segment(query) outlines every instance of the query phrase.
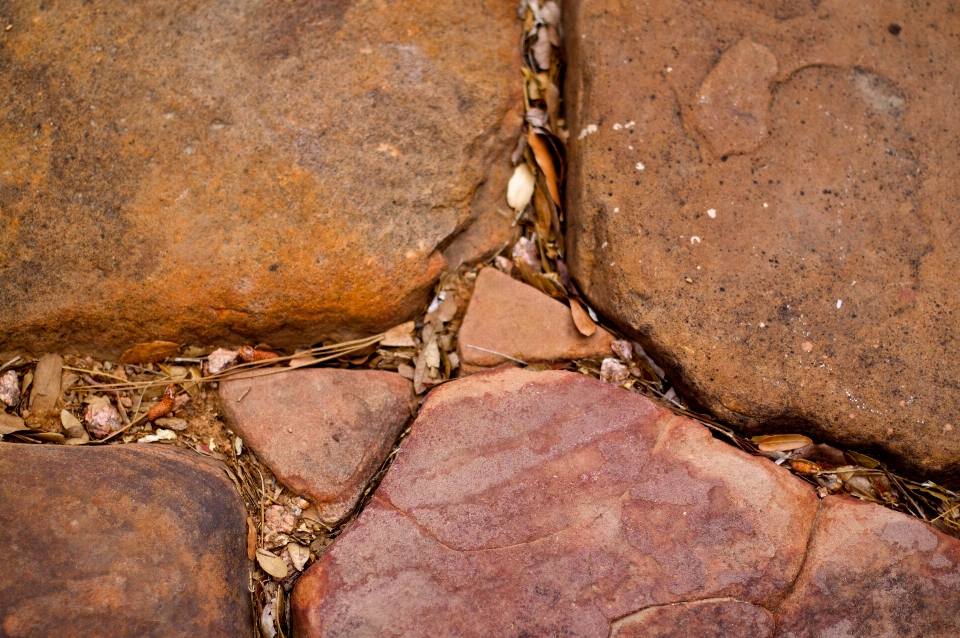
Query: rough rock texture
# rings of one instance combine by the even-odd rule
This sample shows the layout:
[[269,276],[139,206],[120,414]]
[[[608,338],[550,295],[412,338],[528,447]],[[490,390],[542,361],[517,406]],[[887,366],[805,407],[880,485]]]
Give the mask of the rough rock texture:
[[251,378],[238,378],[221,383],[219,392],[224,414],[230,425],[283,483],[315,503],[324,522],[332,525],[349,513],[357,502],[369,480],[386,457],[410,417],[411,383],[397,374],[381,371],[326,369],[305,369]]
[[360,0],[296,0],[284,3],[187,1],[92,4],[79,0],[40,4],[17,0],[4,4],[0,57],[0,84],[6,87],[0,118],[0,349],[75,350],[114,356],[135,343],[159,339],[181,343],[265,339],[278,346],[381,330],[401,322],[420,309],[445,263],[440,250],[471,221],[471,198],[492,163],[515,144],[521,103],[515,2],[500,0],[467,3]]
[[748,456],[715,439],[701,425],[673,415],[641,397],[578,374],[503,369],[443,385],[429,395],[397,459],[366,510],[297,584],[293,599],[297,636],[609,636],[612,621],[648,607],[700,599],[731,598],[757,605],[774,601],[798,574],[818,501],[809,487],[769,461]]
[[[799,431],[866,451],[883,451],[902,468],[956,484],[960,481],[960,360],[954,354],[960,329],[960,280],[955,276],[960,260],[953,210],[960,195],[960,121],[950,115],[960,111],[960,18],[947,0],[916,3],[863,0],[620,3],[602,1],[565,3],[568,113],[572,134],[567,202],[570,272],[592,303],[637,338],[659,360],[687,394],[717,416],[749,431]],[[596,134],[580,134],[590,123],[598,127]]]
[[774,622],[770,613],[761,607],[730,599],[719,599],[649,608],[613,623],[611,638],[682,638],[700,636],[727,638],[770,638],[773,634]]
[[567,306],[532,287],[492,268],[485,268],[480,271],[458,338],[458,352],[463,370],[469,373],[510,362],[503,357],[470,346],[475,346],[516,358],[528,363],[558,361],[611,355],[610,346],[614,339],[610,333],[600,327],[589,339],[578,332]]
[[806,562],[793,590],[781,607],[777,636],[784,638],[812,638],[820,636],[866,636],[890,638],[905,636],[953,637],[960,635],[960,541],[945,535],[919,520],[872,504],[845,497],[829,497],[823,501],[814,529]]
[[12,444],[0,444],[0,550],[3,556],[0,572],[0,635],[13,637],[30,636],[111,636],[134,637],[252,636],[246,552],[246,512],[235,488],[223,470],[195,455],[143,446],[117,446],[90,448]]

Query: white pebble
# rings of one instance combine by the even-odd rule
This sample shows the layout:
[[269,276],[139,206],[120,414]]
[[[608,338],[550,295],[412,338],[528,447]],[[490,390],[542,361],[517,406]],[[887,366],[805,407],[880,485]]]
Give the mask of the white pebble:
[[617,123],[616,122],[613,126],[613,130],[617,131],[622,129],[620,128],[622,128],[621,124]]
[[842,300],[837,300],[836,307],[838,309],[840,309],[842,305]]
[[716,218],[718,212],[714,209],[709,209],[707,212],[708,217],[712,219]]
[[645,165],[641,162],[638,162],[636,165],[636,169],[640,171],[642,171],[645,169]]
[[691,236],[690,241],[692,245],[696,245],[701,243],[701,238],[698,236]]

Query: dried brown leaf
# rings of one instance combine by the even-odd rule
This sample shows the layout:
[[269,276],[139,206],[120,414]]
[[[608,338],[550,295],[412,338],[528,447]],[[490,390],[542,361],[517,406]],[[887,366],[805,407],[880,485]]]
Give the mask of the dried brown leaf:
[[560,203],[559,178],[558,172],[550,146],[544,137],[539,134],[534,130],[530,130],[527,135],[528,144],[533,151],[538,166],[543,172],[547,182],[547,186],[552,200],[558,207]]
[[153,341],[153,342],[137,344],[123,353],[120,358],[120,363],[127,364],[137,364],[158,363],[170,357],[178,356],[180,352],[179,344],[166,341]]
[[806,446],[812,444],[812,440],[804,435],[792,434],[779,434],[775,435],[758,436],[751,439],[758,447],[762,451],[766,452],[775,451],[779,451],[783,452],[795,450]]
[[579,332],[586,337],[589,337],[596,333],[597,326],[583,307],[577,300],[571,297],[569,300],[572,318]]
[[381,346],[400,347],[411,347],[415,346],[412,335],[415,328],[415,321],[409,321],[392,328],[385,333],[384,338],[381,342]]
[[256,549],[256,558],[259,565],[265,572],[274,577],[280,579],[285,578],[288,574],[289,570],[285,561],[271,552],[262,548]]

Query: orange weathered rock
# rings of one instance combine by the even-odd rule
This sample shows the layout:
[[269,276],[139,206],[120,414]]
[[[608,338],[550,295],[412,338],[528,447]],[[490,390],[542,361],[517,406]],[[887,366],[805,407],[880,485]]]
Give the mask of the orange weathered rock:
[[[446,261],[440,252],[482,212],[471,209],[472,196],[493,162],[513,146],[519,129],[518,24],[513,3],[496,0],[466,4],[407,1],[383,6],[371,0],[285,3],[147,2],[101,6],[71,0],[51,6],[15,1],[5,9],[0,54],[0,81],[7,89],[0,116],[0,349],[40,352],[67,349],[114,357],[135,344],[162,339],[180,344],[237,343],[262,340],[279,347],[378,332],[419,312]],[[490,249],[481,245],[457,254],[478,255]]]
[[960,325],[960,281],[955,275],[960,259],[953,210],[960,195],[960,162],[957,157],[960,68],[960,19],[946,0],[910,6],[873,0],[759,1],[627,4],[605,0],[569,3],[565,12],[568,57],[567,114],[571,129],[566,215],[570,274],[596,309],[615,321],[659,361],[685,395],[721,419],[751,433],[802,432],[852,448],[876,450],[905,471],[960,485],[960,360],[953,354]]

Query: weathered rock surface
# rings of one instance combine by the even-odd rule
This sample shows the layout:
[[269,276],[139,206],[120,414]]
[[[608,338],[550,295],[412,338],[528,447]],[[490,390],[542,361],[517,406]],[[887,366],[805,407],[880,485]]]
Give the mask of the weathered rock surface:
[[800,430],[856,449],[883,451],[900,467],[957,485],[960,480],[960,360],[954,354],[960,329],[960,286],[953,202],[960,200],[959,122],[948,115],[960,111],[960,47],[952,34],[960,31],[960,18],[946,0],[907,5],[879,1],[652,3],[629,4],[604,0],[566,4],[568,118],[572,129],[567,203],[570,273],[597,309],[615,319],[661,362],[686,393],[717,416],[750,431]]
[[0,551],[4,554],[0,571],[0,634],[7,636],[122,636],[127,637],[252,636],[246,552],[246,512],[232,483],[222,470],[193,455],[141,446],[115,446],[95,448],[0,444]]
[[[297,636],[608,636],[614,620],[649,607],[701,599],[732,598],[758,606],[774,601],[799,572],[818,501],[811,488],[765,459],[752,458],[716,440],[699,424],[674,416],[641,397],[578,374],[505,369],[446,384],[430,393],[400,454],[366,510],[297,584],[293,599]],[[713,610],[713,616],[722,619],[730,615]]]
[[613,623],[611,638],[679,638],[693,636],[713,636],[727,638],[770,638],[773,634],[774,622],[770,613],[761,607],[730,599],[718,599],[649,608]]
[[474,372],[510,362],[495,353],[501,353],[528,363],[541,363],[611,355],[610,346],[614,339],[610,333],[599,327],[591,337],[585,337],[577,330],[568,307],[534,288],[492,268],[484,268],[479,273],[474,291],[458,337],[458,352],[464,372]]
[[284,484],[315,503],[324,522],[332,525],[348,514],[356,504],[369,480],[384,460],[410,417],[411,383],[397,374],[381,371],[326,369],[304,369],[264,376],[232,379],[221,383],[219,393],[225,417],[232,428]]
[[793,590],[781,607],[777,636],[784,638],[812,638],[818,636],[874,636],[878,637],[925,636],[945,638],[960,635],[960,541],[945,535],[920,520],[865,502],[846,497],[828,497],[823,501],[812,536],[806,562]]
[[515,3],[498,0],[470,3],[357,0],[231,3],[150,1],[97,6],[72,0],[52,4],[6,3],[0,53],[0,83],[7,87],[0,119],[0,349],[75,350],[114,356],[136,343],[159,339],[183,344],[269,340],[275,347],[378,331],[401,322],[420,309],[445,263],[441,250],[482,211],[471,211],[471,197],[492,163],[515,143],[521,105]]

